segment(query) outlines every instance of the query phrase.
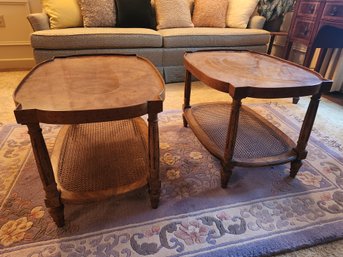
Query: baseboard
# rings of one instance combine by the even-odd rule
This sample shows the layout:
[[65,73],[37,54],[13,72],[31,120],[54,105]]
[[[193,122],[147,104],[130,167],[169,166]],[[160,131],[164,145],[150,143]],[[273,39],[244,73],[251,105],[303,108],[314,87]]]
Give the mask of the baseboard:
[[17,70],[27,69],[31,69],[35,64],[35,62],[33,58],[19,58],[17,59],[0,59],[0,71]]

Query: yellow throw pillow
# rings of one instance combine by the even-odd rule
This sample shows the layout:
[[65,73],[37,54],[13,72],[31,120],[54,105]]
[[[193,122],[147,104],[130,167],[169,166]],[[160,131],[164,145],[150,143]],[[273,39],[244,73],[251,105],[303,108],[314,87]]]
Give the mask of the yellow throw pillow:
[[194,27],[191,18],[191,10],[190,6],[191,2],[190,0],[155,0],[156,15],[157,23],[157,29],[177,28]]
[[254,11],[257,5],[259,0],[229,0],[229,3],[227,13],[226,24],[228,27],[237,28],[246,28],[250,19],[250,18]]
[[44,13],[45,12],[49,17],[50,25],[50,29],[55,29],[73,27],[78,27],[83,26],[83,22],[80,7],[77,0],[41,0]]
[[193,23],[195,27],[217,27],[222,28],[226,27],[226,17],[228,6],[228,0],[194,0],[194,10],[192,18]]

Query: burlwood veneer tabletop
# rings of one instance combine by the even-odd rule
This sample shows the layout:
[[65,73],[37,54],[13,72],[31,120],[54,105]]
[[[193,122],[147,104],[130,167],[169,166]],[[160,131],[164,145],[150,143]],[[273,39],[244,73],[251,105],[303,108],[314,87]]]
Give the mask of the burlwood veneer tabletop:
[[204,82],[218,90],[225,92],[229,92],[232,97],[235,91],[240,93],[242,97],[259,97],[262,92],[264,97],[289,97],[293,94],[306,95],[310,93],[303,91],[312,90],[311,95],[316,89],[320,87],[323,81],[320,75],[293,63],[274,57],[258,53],[246,51],[201,51],[188,54],[186,53],[184,59],[186,67],[194,75]]
[[[146,101],[163,99],[164,88],[162,79],[151,63],[137,56],[82,56],[63,58],[57,58],[51,61],[46,62],[40,65],[28,74],[16,91],[14,95],[14,100],[21,105],[21,109],[35,109],[49,111],[65,111],[111,109],[137,105],[146,103]],[[143,84],[147,86],[139,86]]]

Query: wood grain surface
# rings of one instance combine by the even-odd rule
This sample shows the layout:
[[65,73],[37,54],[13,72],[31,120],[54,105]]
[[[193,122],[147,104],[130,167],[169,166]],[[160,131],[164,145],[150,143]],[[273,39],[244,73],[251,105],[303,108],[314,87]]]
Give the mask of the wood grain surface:
[[157,100],[163,97],[163,81],[159,73],[151,63],[145,59],[135,56],[101,55],[103,56],[82,56],[63,58],[57,58],[37,66],[23,81],[14,94],[14,100],[21,105],[22,109],[35,109],[51,111],[69,111],[119,108],[127,106],[132,106],[144,103],[150,100]]
[[242,98],[247,97],[268,98],[287,97],[309,95],[319,92],[323,81],[321,75],[296,64],[274,57],[264,54],[247,51],[200,51],[192,53],[186,53],[184,57],[184,62],[187,69],[196,77],[210,86],[220,91],[229,93],[232,97],[236,96]]

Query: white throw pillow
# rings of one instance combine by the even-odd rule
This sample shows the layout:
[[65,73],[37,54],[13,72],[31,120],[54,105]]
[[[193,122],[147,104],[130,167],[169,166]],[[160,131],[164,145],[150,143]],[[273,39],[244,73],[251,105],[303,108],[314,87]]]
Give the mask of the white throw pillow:
[[226,19],[226,24],[228,27],[237,28],[246,28],[248,24],[249,20],[255,9],[257,5],[259,0],[229,0],[228,9]]

